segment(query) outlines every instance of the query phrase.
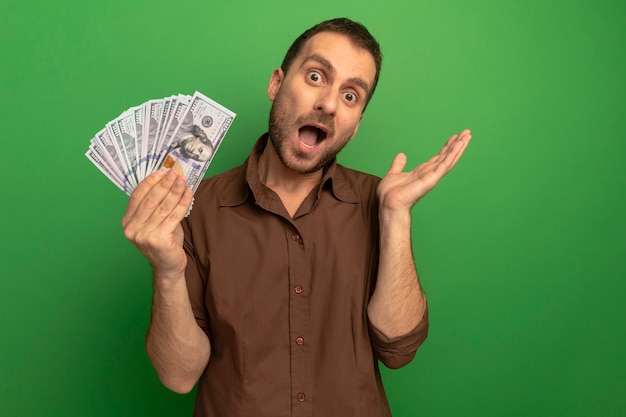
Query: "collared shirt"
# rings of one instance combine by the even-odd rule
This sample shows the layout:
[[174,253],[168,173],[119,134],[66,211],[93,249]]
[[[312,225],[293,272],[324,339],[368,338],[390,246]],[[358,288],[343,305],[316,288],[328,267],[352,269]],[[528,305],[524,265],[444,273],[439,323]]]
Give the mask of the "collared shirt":
[[336,416],[382,417],[390,414],[378,366],[378,360],[393,369],[407,364],[426,337],[428,325],[427,314],[414,331],[403,337],[388,339],[369,323],[366,310],[376,280],[378,260],[378,203],[376,195],[377,177],[351,170],[334,163],[324,170],[322,183],[308,195],[292,218],[276,193],[261,183],[258,172],[258,159],[268,139],[264,134],[243,165],[203,181],[196,192],[194,208],[183,224],[188,262],[186,276],[190,299],[197,322],[211,340],[211,357],[197,388],[195,416],[227,417]]

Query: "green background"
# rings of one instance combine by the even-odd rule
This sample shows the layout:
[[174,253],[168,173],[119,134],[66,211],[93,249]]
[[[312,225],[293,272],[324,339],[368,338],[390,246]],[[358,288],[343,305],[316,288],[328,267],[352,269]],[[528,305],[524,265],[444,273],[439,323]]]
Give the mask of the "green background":
[[173,394],[161,386],[144,352],[143,341],[149,318],[151,285],[149,265],[123,236],[120,222],[128,199],[83,156],[93,135],[126,108],[153,98],[199,90],[239,114],[208,173],[215,174],[241,162],[267,123],[269,103],[264,89],[272,70],[278,66],[289,44],[300,32],[323,19],[345,15],[365,23],[380,41],[386,58],[380,84],[357,136],[340,157],[341,163],[383,176],[396,152],[407,152],[412,167],[430,157],[452,133],[471,127],[474,139],[458,166],[414,210],[413,239],[419,271],[430,300],[431,333],[410,366],[383,374],[395,416],[626,416],[626,310],[624,306],[626,255],[626,139],[626,2],[603,0],[459,1],[229,1],[1,1],[0,6],[0,133],[4,145],[1,159],[0,416],[190,416],[194,396]]

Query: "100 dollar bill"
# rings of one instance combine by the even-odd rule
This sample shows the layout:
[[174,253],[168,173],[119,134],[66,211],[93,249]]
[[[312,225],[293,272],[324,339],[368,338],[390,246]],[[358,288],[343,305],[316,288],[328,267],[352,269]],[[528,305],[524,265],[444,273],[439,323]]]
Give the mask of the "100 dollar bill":
[[224,137],[236,116],[233,112],[200,93],[196,92],[193,96],[176,95],[157,100],[152,100],[127,110],[106,125],[91,141],[86,157],[121,190],[130,195],[139,183],[152,172],[158,169],[165,170],[175,169],[185,176],[188,188],[195,192]]
[[195,192],[201,181],[225,135],[230,127],[236,114],[196,91],[187,104],[180,104],[177,109],[181,114],[172,114],[172,121],[176,126],[165,142],[163,147],[164,151],[158,161],[157,166],[164,170],[174,169],[183,174],[187,180],[187,187]]

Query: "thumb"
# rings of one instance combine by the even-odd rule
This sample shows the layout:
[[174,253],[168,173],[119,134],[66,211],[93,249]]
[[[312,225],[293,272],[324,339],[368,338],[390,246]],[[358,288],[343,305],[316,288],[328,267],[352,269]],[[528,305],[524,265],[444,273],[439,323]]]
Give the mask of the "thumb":
[[395,156],[388,173],[394,174],[401,173],[406,165],[407,159],[406,155],[404,153],[400,153]]

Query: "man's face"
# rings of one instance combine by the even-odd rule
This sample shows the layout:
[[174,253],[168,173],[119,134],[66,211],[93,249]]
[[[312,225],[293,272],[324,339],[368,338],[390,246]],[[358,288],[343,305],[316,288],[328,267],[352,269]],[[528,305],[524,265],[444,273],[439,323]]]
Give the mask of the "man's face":
[[195,137],[192,137],[181,141],[181,152],[185,157],[193,159],[201,162],[205,162],[211,158],[213,151],[212,146],[203,142],[199,139]]
[[376,70],[374,59],[369,52],[354,45],[346,35],[329,32],[321,32],[310,38],[285,74],[279,69],[275,70],[268,86],[268,96],[273,102],[270,118],[269,134],[271,141],[283,164],[293,171],[300,173],[311,173],[319,170],[329,163],[357,132],[367,98],[374,81]]

